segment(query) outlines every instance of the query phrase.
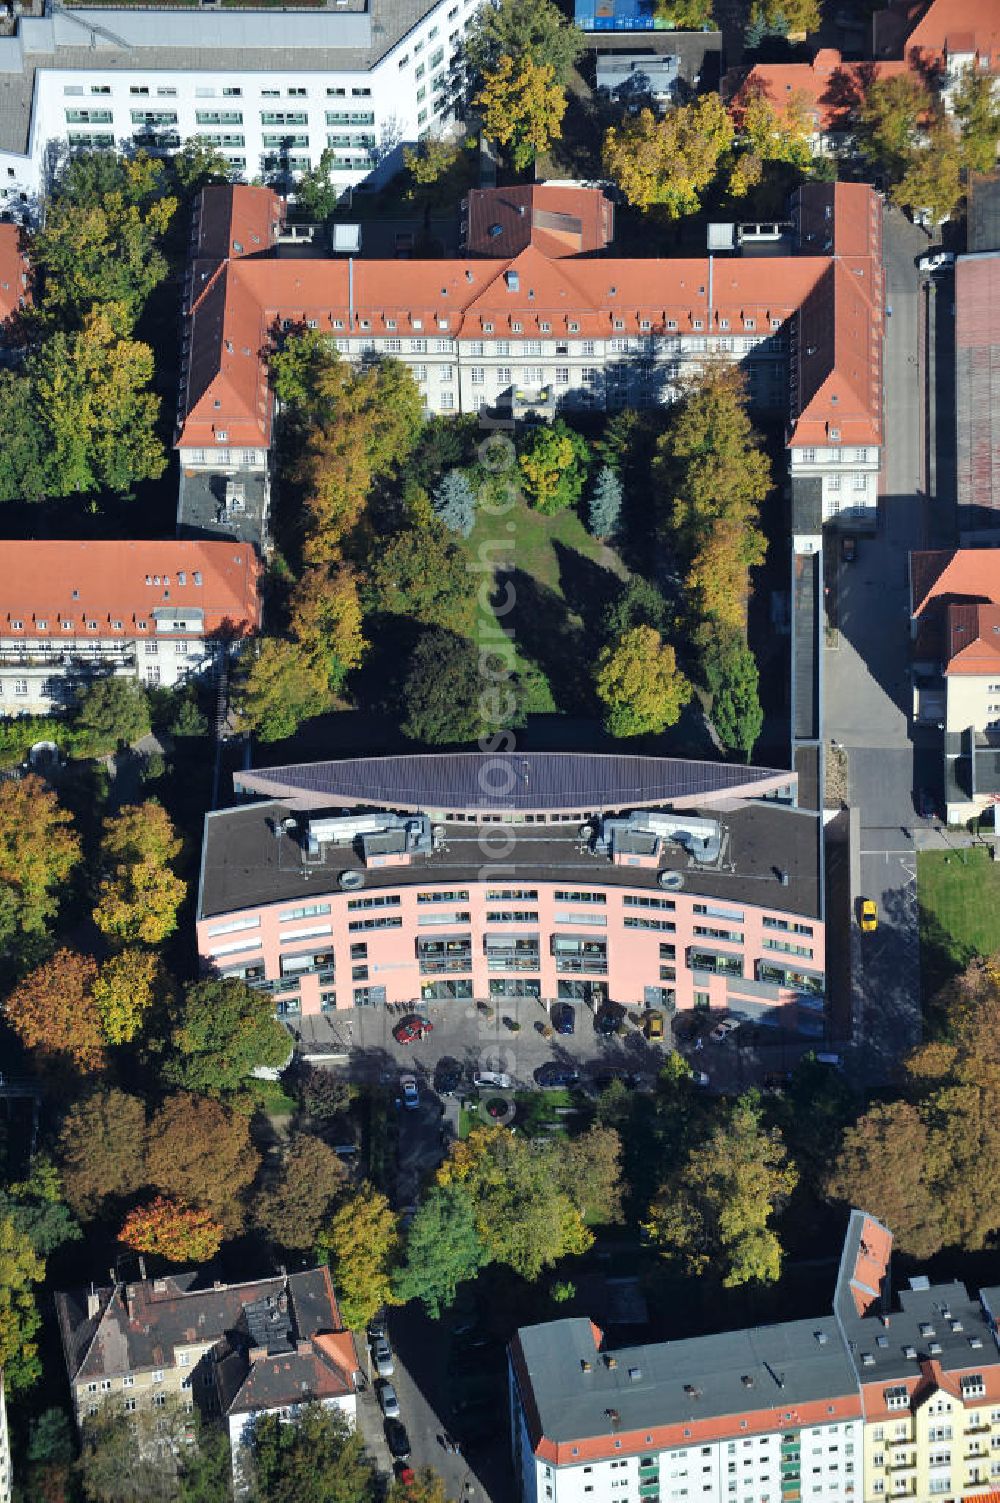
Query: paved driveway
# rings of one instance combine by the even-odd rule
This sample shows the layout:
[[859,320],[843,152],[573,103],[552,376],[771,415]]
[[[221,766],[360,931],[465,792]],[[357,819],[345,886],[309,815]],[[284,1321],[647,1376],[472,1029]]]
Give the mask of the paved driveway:
[[908,552],[925,544],[927,516],[924,482],[925,439],[922,293],[915,264],[928,239],[893,210],[885,211],[886,302],[893,310],[886,329],[884,387],[886,457],[877,536],[859,542],[857,561],[849,565],[836,558],[831,586],[836,590],[839,631],[824,651],[824,734],[847,749],[849,801],[860,810],[860,865],[855,867],[854,893],[876,899],[882,917],[877,935],[862,937],[855,922],[850,936],[831,936],[830,943],[850,942],[854,960],[854,1040],[876,1078],[918,1040],[920,1031],[919,964],[913,830],[919,823],[912,798],[923,772],[915,766],[909,719]]

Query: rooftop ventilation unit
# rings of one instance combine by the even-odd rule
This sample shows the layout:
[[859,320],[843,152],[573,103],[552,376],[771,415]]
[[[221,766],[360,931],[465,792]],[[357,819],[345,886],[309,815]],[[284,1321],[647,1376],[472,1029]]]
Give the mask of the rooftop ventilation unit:
[[676,891],[684,887],[685,880],[683,872],[673,869],[665,869],[660,871],[657,878],[658,884],[663,890]]
[[364,885],[365,877],[362,871],[355,869],[350,869],[340,872],[338,879],[338,885],[340,889],[346,891],[357,890]]
[[862,1354],[862,1365],[867,1368],[873,1367],[875,1364],[875,1357],[873,1353],[866,1352]]
[[904,1357],[908,1360],[916,1360],[917,1356],[916,1349],[911,1345],[907,1345],[904,1349]]

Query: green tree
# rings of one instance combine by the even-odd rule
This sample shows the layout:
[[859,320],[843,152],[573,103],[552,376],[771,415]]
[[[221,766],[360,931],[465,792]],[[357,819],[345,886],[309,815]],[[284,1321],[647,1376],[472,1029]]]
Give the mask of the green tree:
[[486,686],[480,672],[479,650],[468,639],[443,630],[433,629],[422,635],[412,653],[400,695],[401,730],[410,739],[428,745],[441,745],[471,742],[481,734],[485,720],[480,708],[480,697]]
[[274,1017],[272,999],[266,994],[252,990],[238,978],[212,978],[185,986],[183,993],[168,1006],[165,1017],[167,1048],[161,1067],[162,1077],[169,1085],[211,1096],[222,1096],[242,1091],[255,1068],[283,1066],[291,1050],[287,1032]]
[[147,1014],[156,1004],[164,1002],[170,993],[170,984],[159,955],[136,949],[126,949],[104,961],[91,989],[104,1037],[111,1044],[130,1043],[139,1032]]
[[899,1249],[921,1259],[934,1255],[943,1245],[940,1208],[929,1168],[929,1142],[927,1128],[916,1106],[901,1100],[874,1104],[845,1134],[825,1185],[827,1195],[850,1206],[861,1206],[891,1227]]
[[465,57],[468,71],[475,78],[481,78],[495,70],[504,55],[518,61],[528,56],[536,65],[547,65],[552,68],[554,81],[562,87],[569,83],[575,64],[585,48],[585,39],[573,25],[569,24],[553,0],[502,0],[497,4],[482,8],[475,13],[465,39]]
[[920,120],[931,112],[932,102],[927,88],[910,72],[873,80],[866,90],[860,109],[857,135],[859,148],[872,167],[893,182],[898,182],[905,172],[911,159]]
[[341,191],[331,180],[335,154],[332,148],[327,147],[322,152],[316,167],[303,172],[297,179],[295,185],[295,198],[298,210],[307,221],[323,223],[331,217],[337,208]]
[[245,1219],[244,1195],[257,1173],[261,1159],[251,1142],[248,1118],[213,1099],[181,1092],[168,1097],[150,1119],[146,1135],[146,1170],[148,1183],[170,1200],[187,1207],[205,1211],[231,1235],[242,1231]]
[[334,696],[341,690],[349,673],[360,665],[368,648],[362,629],[363,613],[355,571],[344,565],[318,566],[306,568],[293,590],[289,606],[292,633],[304,655],[324,669],[329,693]]
[[50,493],[48,458],[43,419],[37,411],[33,385],[25,375],[10,370],[0,371],[0,429],[5,437],[0,449],[0,500],[38,501]]
[[438,1171],[437,1185],[462,1189],[471,1199],[485,1261],[505,1264],[530,1282],[565,1256],[585,1253],[594,1241],[575,1203],[561,1187],[558,1157],[559,1150],[546,1141],[533,1142],[510,1134],[504,1127],[474,1129],[465,1140],[453,1144],[449,1156]]
[[45,1262],[36,1254],[26,1233],[18,1230],[12,1216],[0,1214],[0,1364],[9,1394],[16,1394],[30,1388],[40,1376],[42,1369],[35,1338],[42,1324],[31,1287],[44,1278]]
[[84,689],[75,712],[74,723],[88,753],[96,757],[116,750],[120,745],[130,745],[149,733],[151,724],[149,701],[143,686],[132,679],[112,675],[97,679]]
[[210,146],[203,138],[193,137],[187,139],[170,160],[170,165],[182,194],[188,198],[193,198],[206,186],[225,183],[229,180],[230,168],[228,161],[217,148]]
[[555,81],[554,68],[549,64],[537,64],[528,54],[516,61],[508,55],[500,56],[495,68],[484,75],[481,89],[472,102],[481,111],[485,134],[508,149],[514,169],[522,172],[559,137],[567,103],[565,89]]
[[372,566],[368,593],[370,607],[389,615],[404,617],[431,627],[440,627],[464,637],[471,635],[475,606],[474,588],[476,577],[469,571],[466,553],[451,537],[443,523],[435,518],[422,528],[411,528],[398,534],[384,547]]
[[82,849],[70,813],[59,806],[57,795],[34,773],[21,779],[0,782],[0,891],[7,893],[7,909],[16,921],[17,932],[8,940],[7,949],[12,949],[21,935],[43,935],[58,908],[57,891],[64,886],[79,861]]
[[63,161],[50,196],[64,207],[91,208],[99,206],[113,195],[118,195],[124,205],[143,209],[168,195],[170,174],[167,162],[140,149],[133,154],[122,154],[112,150],[103,150],[72,153]]
[[12,1183],[0,1191],[0,1215],[9,1215],[18,1231],[26,1235],[36,1255],[43,1259],[67,1242],[80,1240],[82,1234],[78,1224],[64,1201],[61,1177],[54,1163],[45,1154],[38,1154],[33,1161],[29,1178],[25,1181]]
[[292,1079],[292,1088],[303,1113],[317,1123],[329,1123],[346,1112],[354,1098],[355,1088],[339,1074],[320,1066],[313,1065],[306,1061],[300,1061]]
[[655,13],[656,19],[667,28],[686,31],[711,29],[713,22],[713,0],[656,0]]
[[400,1238],[399,1221],[385,1196],[365,1181],[354,1194],[343,1200],[317,1239],[318,1255],[328,1259],[342,1317],[348,1329],[363,1329],[382,1306],[396,1302],[392,1287],[393,1269],[398,1256]]
[[102,882],[93,915],[94,923],[108,939],[121,945],[158,944],[176,929],[178,910],[185,897],[186,884],[171,871],[150,860],[120,863]]
[[167,277],[168,263],[161,242],[177,207],[176,199],[162,196],[140,203],[123,190],[105,192],[92,201],[81,204],[59,196],[49,203],[44,225],[32,239],[32,260],[41,289],[40,304],[42,315],[49,323],[67,329],[81,326],[96,305],[115,304],[121,308],[126,328],[132,328],[151,292]]
[[797,1172],[789,1162],[779,1131],[763,1127],[757,1093],[750,1093],[738,1099],[704,1141],[692,1148],[664,1183],[650,1208],[647,1226],[652,1240],[667,1257],[679,1263],[692,1276],[702,1276],[712,1267],[721,1273],[723,1287],[775,1282],[781,1274],[781,1244],[769,1222],[796,1186]]
[[759,38],[769,35],[786,36],[793,33],[812,33],[818,30],[821,24],[820,0],[751,0],[748,28]]
[[87,1503],[134,1503],[139,1498],[145,1503],[176,1503],[180,1460],[186,1449],[191,1417],[176,1399],[165,1405],[124,1413],[109,1404],[101,1407],[96,1415],[88,1418],[82,1430],[80,1455],[74,1469]]
[[199,1425],[196,1445],[187,1444],[182,1451],[180,1461],[181,1469],[178,1481],[177,1503],[229,1503],[232,1498],[232,1455],[227,1431],[206,1425]]
[[753,652],[737,632],[717,633],[705,659],[706,680],[712,696],[711,718],[722,745],[730,752],[739,752],[748,762],[762,729],[764,716],[759,697],[759,672]]
[[422,138],[415,148],[404,147],[403,156],[405,166],[415,187],[426,188],[435,185],[452,173],[460,161],[462,149],[458,142],[430,132]]
[[306,1252],[312,1250],[335,1197],[343,1186],[344,1168],[336,1153],[319,1138],[307,1133],[297,1133],[287,1148],[277,1178],[258,1195],[254,1209],[254,1219],[281,1247]]
[[589,448],[585,439],[561,419],[557,419],[551,424],[541,424],[528,430],[518,461],[521,481],[527,499],[540,513],[553,514],[575,503],[583,492],[589,460]]
[[323,713],[331,707],[329,677],[324,664],[303,650],[299,643],[285,638],[266,637],[260,644],[258,651],[244,654],[234,685],[234,701],[240,727],[266,742],[281,740],[292,735],[303,721]]
[[83,1222],[107,1218],[114,1203],[125,1200],[145,1184],[145,1140],[146,1118],[143,1102],[137,1097],[112,1087],[97,1089],[73,1104],[65,1117],[59,1135],[57,1155],[67,1202]]
[[782,104],[780,111],[771,103],[763,91],[753,93],[740,110],[729,181],[729,190],[735,197],[743,196],[762,181],[766,164],[781,163],[794,167],[807,175],[812,165],[812,125],[806,97],[800,93],[791,95]]
[[931,126],[926,144],[913,148],[901,179],[891,190],[892,202],[936,226],[953,216],[963,195],[963,148],[950,120],[941,115]]
[[717,93],[708,93],[689,105],[677,106],[660,117],[647,108],[626,119],[622,125],[610,127],[605,135],[603,152],[605,169],[632,206],[641,209],[659,208],[668,220],[699,212],[701,196],[715,178],[721,157],[732,146],[733,124]]
[[249,1489],[250,1503],[369,1503],[375,1493],[374,1468],[366,1453],[362,1434],[353,1428],[340,1411],[325,1409],[318,1404],[307,1404],[298,1409],[294,1418],[287,1421],[275,1414],[262,1414],[252,1429],[247,1455],[240,1458]]
[[616,643],[608,644],[601,652],[595,671],[595,687],[599,699],[605,708],[604,723],[609,734],[618,738],[661,732],[678,721],[682,710],[692,697],[693,688],[678,668],[674,649],[652,627],[638,626],[630,630]]
[[565,1192],[589,1223],[612,1224],[622,1221],[623,1174],[621,1136],[612,1126],[595,1124],[585,1132],[570,1138],[562,1144],[559,1159],[561,1182]]
[[991,171],[996,163],[997,142],[1000,137],[1000,100],[996,96],[994,75],[990,72],[978,70],[970,63],[962,72],[951,96],[951,106],[960,130],[962,160],[967,168],[984,173]]
[[443,474],[432,496],[432,505],[437,516],[448,529],[466,538],[470,535],[475,524],[476,497],[463,471],[453,469]]
[[394,1277],[393,1286],[396,1297],[402,1304],[416,1298],[421,1299],[428,1315],[435,1320],[454,1303],[459,1284],[474,1277],[485,1259],[478,1233],[474,1208],[470,1197],[461,1185],[431,1187],[418,1208],[407,1234],[405,1261]]
[[631,575],[618,596],[607,609],[604,625],[608,640],[615,641],[636,626],[648,626],[665,636],[676,626],[675,617],[663,596],[652,582],[639,575]]
[[599,472],[589,500],[588,525],[590,532],[596,537],[603,539],[611,538],[618,530],[623,498],[623,488],[619,477],[611,467],[605,464]]

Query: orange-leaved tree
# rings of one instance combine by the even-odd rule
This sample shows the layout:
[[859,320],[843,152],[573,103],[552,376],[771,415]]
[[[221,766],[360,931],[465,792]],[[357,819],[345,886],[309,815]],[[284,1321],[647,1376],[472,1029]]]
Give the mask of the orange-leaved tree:
[[157,1254],[175,1262],[191,1260],[204,1261],[213,1257],[220,1247],[224,1234],[223,1226],[206,1211],[188,1206],[159,1195],[147,1204],[136,1207],[126,1218],[119,1233],[119,1241],[136,1251]]

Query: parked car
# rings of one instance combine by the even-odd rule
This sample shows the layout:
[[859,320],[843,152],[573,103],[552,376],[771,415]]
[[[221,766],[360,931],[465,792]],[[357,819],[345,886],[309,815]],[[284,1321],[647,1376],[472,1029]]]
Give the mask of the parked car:
[[409,1439],[407,1432],[401,1421],[393,1419],[387,1419],[385,1423],[385,1436],[390,1453],[395,1460],[404,1461],[409,1458],[411,1451]]
[[386,1336],[386,1321],[385,1312],[381,1311],[377,1315],[373,1317],[368,1326],[368,1338],[370,1343]]
[[459,1061],[451,1057],[445,1056],[440,1059],[435,1067],[433,1081],[435,1090],[442,1096],[451,1096],[457,1091],[461,1084],[463,1071]]
[[533,1077],[537,1085],[543,1089],[566,1088],[576,1084],[579,1078],[578,1071],[571,1066],[555,1061],[549,1061],[535,1069]]
[[862,931],[866,933],[874,933],[878,927],[878,910],[876,901],[867,897],[860,901],[860,926]]
[[576,1015],[572,1004],[564,1003],[552,1008],[551,1019],[556,1032],[563,1035],[572,1035],[575,1031]]
[[729,1035],[737,1031],[740,1026],[739,1020],[732,1018],[727,1018],[720,1021],[711,1031],[709,1037],[711,1041],[720,1044],[725,1042]]
[[420,1104],[419,1089],[416,1077],[411,1074],[405,1073],[400,1076],[400,1088],[403,1107],[409,1110],[418,1110]]
[[662,1040],[664,1036],[664,1016],[662,1012],[654,1008],[645,1013],[643,1020],[643,1030],[648,1041]]
[[384,1335],[380,1335],[371,1342],[371,1351],[372,1361],[379,1378],[390,1378],[394,1372],[394,1361],[392,1351],[388,1340]]
[[918,268],[921,272],[930,273],[953,266],[955,261],[955,253],[941,250],[924,255],[919,259]]
[[400,1408],[397,1394],[393,1385],[388,1382],[381,1382],[378,1388],[378,1400],[385,1419],[400,1419]]
[[393,1036],[398,1043],[405,1044],[419,1042],[433,1029],[433,1025],[430,1021],[415,1014],[411,1014],[403,1018],[393,1029]]
[[608,1006],[604,1006],[594,1016],[594,1031],[604,1037],[615,1035],[621,1027],[621,1010]]
[[512,1088],[514,1083],[513,1079],[510,1075],[500,1072],[486,1071],[476,1071],[473,1075],[473,1084],[478,1088],[484,1088],[489,1087],[503,1090]]
[[929,819],[933,819],[936,813],[934,796],[927,788],[921,788],[918,792],[917,804],[919,813],[921,818]]

